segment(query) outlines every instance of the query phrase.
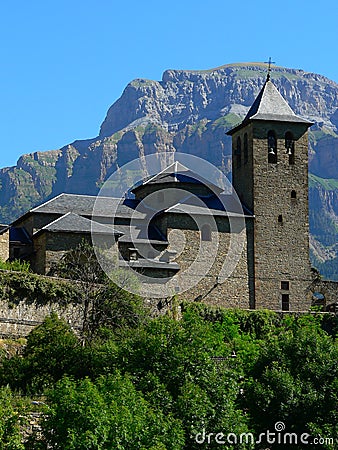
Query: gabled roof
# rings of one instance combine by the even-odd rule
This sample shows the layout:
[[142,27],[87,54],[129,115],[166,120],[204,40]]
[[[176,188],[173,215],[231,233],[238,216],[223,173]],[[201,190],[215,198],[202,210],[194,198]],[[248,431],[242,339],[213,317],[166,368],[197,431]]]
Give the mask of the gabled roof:
[[93,214],[97,217],[120,217],[125,218],[132,217],[135,219],[142,219],[146,215],[134,209],[138,206],[138,201],[133,199],[122,199],[110,197],[92,196],[88,195],[72,194],[62,193],[34,208],[16,220],[13,224],[14,225],[24,217],[34,213],[58,214],[63,215],[69,212],[72,212],[79,215],[91,217]]
[[92,233],[96,234],[117,235],[121,235],[122,233],[111,227],[91,220],[83,217],[69,211],[68,213],[57,219],[45,226],[34,234],[35,236],[45,231],[50,232],[64,232],[81,233],[88,234]]
[[312,123],[296,115],[271,81],[267,80],[241,124],[226,133],[230,135],[244,125],[253,120],[274,121],[300,123],[306,124],[310,127]]
[[176,161],[157,174],[148,178],[144,180],[139,184],[132,188],[132,192],[134,192],[140,188],[146,185],[151,185],[169,183],[186,183],[204,185],[217,192],[221,192],[223,189],[215,185],[200,175],[196,173],[189,169],[178,161]]
[[231,217],[254,218],[253,214],[231,195],[224,195],[226,194],[218,196],[203,197],[197,198],[194,196],[188,196],[182,201],[168,208],[164,211],[165,213],[186,214],[193,216],[204,215],[222,216]]

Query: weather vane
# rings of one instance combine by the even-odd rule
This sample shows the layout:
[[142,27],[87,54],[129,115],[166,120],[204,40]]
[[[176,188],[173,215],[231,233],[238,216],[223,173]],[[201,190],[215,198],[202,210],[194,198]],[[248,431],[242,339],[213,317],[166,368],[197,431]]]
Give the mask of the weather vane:
[[269,61],[265,62],[265,64],[268,64],[268,68],[267,81],[271,80],[270,79],[271,68],[271,64],[275,64],[275,62],[273,61],[271,61],[271,57],[269,57]]

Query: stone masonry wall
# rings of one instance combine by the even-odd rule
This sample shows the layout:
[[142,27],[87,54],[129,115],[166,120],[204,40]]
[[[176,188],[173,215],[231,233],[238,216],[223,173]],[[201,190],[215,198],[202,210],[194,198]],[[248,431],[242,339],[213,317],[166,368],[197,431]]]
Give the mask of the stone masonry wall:
[[[247,164],[242,163],[240,168],[235,167],[236,162],[234,157],[234,173],[235,185],[244,203],[251,207],[255,215],[254,230],[254,252],[255,298],[256,308],[267,308],[277,310],[282,308],[282,296],[289,296],[290,310],[307,310],[311,304],[311,296],[308,291],[311,280],[309,253],[308,196],[308,143],[306,125],[284,122],[260,122],[256,121],[233,134],[233,152],[235,152],[237,137],[240,136],[243,143],[244,133],[248,133],[249,155]],[[269,129],[275,131],[277,139],[277,163],[268,163],[268,152],[267,137]],[[285,147],[285,135],[286,131],[291,131],[295,140],[295,164],[289,164],[289,159]],[[281,281],[289,282],[289,290],[281,289]],[[291,193],[294,189],[297,198],[291,198]],[[252,177],[253,190],[249,190]]]
[[0,235],[0,260],[5,261],[9,258],[9,230],[7,230],[7,231],[1,234]]
[[167,216],[168,236],[170,244],[168,249],[177,251],[177,257],[173,260],[179,264],[180,270],[177,276],[178,285],[186,291],[178,296],[180,300],[201,301],[214,305],[226,307],[250,308],[247,255],[247,243],[245,226],[243,227],[244,222],[232,224],[233,233],[229,233],[230,227],[227,217],[216,218],[215,222],[216,228],[212,232],[212,241],[201,241],[201,237],[193,218],[180,214]]

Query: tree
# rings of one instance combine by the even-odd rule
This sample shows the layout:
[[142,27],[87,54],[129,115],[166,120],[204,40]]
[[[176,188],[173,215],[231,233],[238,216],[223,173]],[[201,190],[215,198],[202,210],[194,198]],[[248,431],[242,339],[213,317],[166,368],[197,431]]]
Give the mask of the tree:
[[11,391],[8,387],[0,388],[0,448],[4,450],[24,450],[24,444],[22,443],[23,437],[21,432],[21,428],[24,423],[24,421],[17,410],[13,407],[14,399]]
[[81,353],[82,349],[78,338],[64,320],[58,318],[55,312],[47,316],[42,324],[33,329],[27,338],[27,343],[23,350],[22,354],[16,355],[9,359],[3,359],[0,368],[0,380],[1,384],[8,384],[14,388],[20,389],[25,392],[38,393],[43,393],[44,389],[52,385],[65,374],[71,375],[77,373],[81,364]]
[[54,273],[61,277],[73,279],[80,288],[81,296],[79,300],[79,304],[82,311],[81,316],[83,342],[91,342],[101,328],[106,327],[113,329],[119,328],[123,326],[136,326],[145,319],[148,315],[142,299],[138,296],[127,291],[128,283],[135,283],[129,272],[116,269],[114,273],[119,280],[118,284],[114,283],[103,271],[92,246],[84,240],[78,247],[66,253],[59,263],[54,267]]
[[170,416],[165,417],[160,410],[152,408],[149,404],[136,389],[128,377],[116,372],[112,375],[101,377],[94,383],[87,378],[77,381],[65,378],[58,382],[54,389],[49,392],[47,400],[49,407],[48,417],[42,425],[44,438],[48,445],[52,448],[61,448],[65,450],[104,450],[109,448],[131,450],[149,449],[178,450],[183,449],[184,442],[182,429],[179,421]]

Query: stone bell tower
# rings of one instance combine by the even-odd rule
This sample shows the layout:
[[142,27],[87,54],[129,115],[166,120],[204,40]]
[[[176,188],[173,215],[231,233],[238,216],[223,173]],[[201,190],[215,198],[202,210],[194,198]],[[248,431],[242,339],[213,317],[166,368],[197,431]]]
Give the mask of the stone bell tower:
[[232,136],[232,161],[233,185],[241,201],[255,215],[252,233],[248,229],[248,264],[251,277],[251,307],[278,310],[308,310],[310,305],[307,290],[311,280],[309,253],[308,186],[308,129],[312,124],[296,115],[272,83],[268,74],[267,80],[242,123],[227,133]]

